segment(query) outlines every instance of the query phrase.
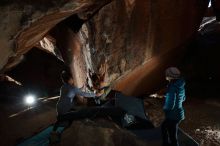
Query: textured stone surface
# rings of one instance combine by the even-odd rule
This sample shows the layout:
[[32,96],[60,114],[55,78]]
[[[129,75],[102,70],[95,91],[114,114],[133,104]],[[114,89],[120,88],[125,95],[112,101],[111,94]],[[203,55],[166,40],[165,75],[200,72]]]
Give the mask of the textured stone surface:
[[[82,146],[120,146],[124,145],[129,146],[147,146],[149,145],[145,142],[141,140],[133,134],[127,131],[122,129],[119,127],[114,123],[107,120],[100,120],[92,121],[88,120],[90,121],[81,121],[73,122],[72,126],[63,133],[61,143],[58,145],[65,146],[73,145]],[[82,140],[83,137],[87,139]]]
[[[179,0],[175,1],[167,0],[162,1],[148,0],[117,0],[110,2],[110,0],[102,1],[95,0],[51,2],[47,1],[43,2],[42,1],[31,3],[28,1],[23,2],[23,7],[16,0],[5,3],[1,8],[3,11],[0,18],[8,18],[6,22],[0,25],[3,31],[1,39],[3,45],[0,48],[1,54],[5,54],[2,58],[0,69],[8,62],[4,69],[11,67],[17,64],[21,55],[25,53],[34,46],[39,45],[40,40],[40,47],[56,54],[65,61],[66,65],[70,67],[76,86],[81,87],[84,85],[90,86],[90,88],[97,89],[110,84],[117,90],[119,90],[129,95],[138,95],[153,91],[163,80],[164,74],[163,72],[166,67],[177,64],[183,54],[185,49],[184,45],[187,44],[197,31],[208,4],[208,0]],[[45,40],[48,35],[55,40]],[[14,27],[8,29],[7,25],[11,25],[13,22]],[[41,3],[46,3],[41,9]]]
[[[0,70],[3,70],[4,65],[6,69],[12,67],[14,62],[23,54],[27,52],[46,35],[48,31],[58,23],[74,13],[83,13],[85,16],[86,14],[92,12],[103,5],[107,2],[110,2],[107,0],[103,1],[95,0],[83,0],[60,1],[56,0],[50,1],[44,1],[42,0],[34,2],[27,0],[21,2],[16,0],[9,1],[4,1],[0,2],[0,8],[1,12],[0,17],[1,20],[0,25],[1,34],[0,35],[0,44],[1,42],[0,51],[1,57],[0,66]],[[11,66],[5,66],[8,60]]]
[[196,33],[208,3],[208,1],[187,0],[188,1],[179,0],[174,2],[169,0],[162,1],[148,0],[123,0],[119,1],[115,1],[101,9],[97,15],[87,22],[81,31],[82,36],[85,41],[84,48],[91,53],[91,64],[91,69],[98,74],[102,74],[103,68],[104,65],[106,77],[103,81],[108,83],[114,81],[114,85],[115,89],[120,90],[129,95],[140,95],[153,90],[162,80],[164,76],[163,72],[166,67],[177,64],[184,50],[184,46],[193,36]]

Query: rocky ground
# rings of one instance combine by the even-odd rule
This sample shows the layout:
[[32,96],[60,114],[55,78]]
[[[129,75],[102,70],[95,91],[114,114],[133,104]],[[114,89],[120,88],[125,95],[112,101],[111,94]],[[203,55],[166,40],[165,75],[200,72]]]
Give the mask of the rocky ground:
[[67,146],[71,145],[76,146],[124,146],[122,145],[131,146],[151,146],[151,144],[139,139],[133,134],[119,127],[114,123],[108,120],[99,119],[93,120],[86,119],[84,120],[76,121],[72,123],[71,127],[64,132],[61,139],[61,143],[56,145],[50,145],[53,146]]
[[54,107],[55,103],[50,103],[44,104],[35,108],[29,109],[28,108],[23,102],[19,103],[18,104],[18,100],[16,104],[15,101],[11,101],[10,103],[0,103],[0,138],[1,136],[0,145],[3,146],[13,146],[20,141],[24,140],[23,139],[33,135],[46,127],[55,121],[56,115],[55,109]]
[[[180,124],[180,127],[197,141],[200,145],[201,146],[220,146],[220,100],[216,99],[212,99],[204,100],[206,99],[191,98],[193,99],[188,98],[184,106],[185,108],[186,115],[186,119]],[[164,117],[162,109],[163,101],[162,99],[150,99],[150,98],[145,100],[145,106],[149,116],[151,120],[156,127],[160,125],[162,122]]]
[[[23,105],[13,103],[3,104],[0,105],[0,134],[1,138],[0,145],[5,145],[10,146],[14,145],[21,140],[30,136],[34,134],[47,127],[47,126],[55,121],[55,102],[49,102],[30,110],[22,110],[27,108]],[[186,113],[186,118],[180,125],[180,127],[197,141],[202,146],[220,146],[220,109],[220,101],[216,99],[203,100],[196,98],[191,99],[189,97],[184,105]],[[96,145],[120,146],[128,143],[132,146],[141,146],[147,144],[138,139],[132,134],[120,128],[115,124],[111,122],[102,119],[94,120],[86,120],[75,121],[70,128],[66,130],[63,136],[62,145],[67,145],[68,142],[72,143],[77,142],[78,145],[86,146],[92,143]],[[162,109],[163,101],[162,99],[157,99],[149,98],[145,100],[145,105],[148,115],[153,123],[156,127],[160,126],[161,122],[163,121],[164,117]],[[99,136],[99,143],[94,140]],[[76,135],[73,138],[72,135]]]

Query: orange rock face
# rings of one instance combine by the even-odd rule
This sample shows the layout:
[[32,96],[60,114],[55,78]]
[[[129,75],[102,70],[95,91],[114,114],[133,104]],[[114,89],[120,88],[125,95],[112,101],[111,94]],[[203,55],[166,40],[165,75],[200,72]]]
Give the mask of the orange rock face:
[[13,63],[20,59],[21,55],[26,53],[40,41],[48,32],[51,29],[57,24],[66,18],[76,13],[82,13],[86,15],[87,13],[97,9],[111,1],[109,0],[104,0],[100,2],[99,0],[85,0],[83,1],[79,0],[75,0],[65,1],[67,0],[60,1],[56,0],[48,1],[49,0],[44,1],[42,0],[34,2],[27,0],[21,2],[16,0],[10,1],[4,1],[0,2],[0,6],[1,12],[0,17],[2,21],[0,23],[0,28],[1,32],[0,37],[0,43],[2,44],[0,47],[1,60],[0,63],[0,70],[4,71],[12,67],[17,64]]
[[[165,68],[177,64],[185,50],[185,46],[197,31],[208,4],[208,0],[201,1],[195,0],[180,0],[176,1],[166,0],[162,1],[148,0],[117,0],[113,1],[107,0],[103,1],[93,0],[87,0],[83,1],[65,1],[61,2],[55,1],[52,3],[45,1],[45,7],[49,9],[40,8],[38,2],[32,3],[25,1],[25,7],[17,6],[14,0],[11,5],[6,3],[2,7],[3,12],[0,17],[15,18],[14,21],[7,21],[0,25],[3,31],[6,35],[0,35],[0,39],[3,45],[0,49],[1,54],[5,54],[1,61],[0,68],[4,70],[14,66],[21,55],[25,53],[40,42],[40,47],[45,49],[62,57],[66,64],[70,67],[76,86],[81,87],[84,85],[97,89],[102,87],[108,85],[129,95],[138,95],[147,93],[156,89],[163,81]],[[16,13],[11,13],[7,16],[8,10],[6,6],[22,12]],[[46,42],[58,50],[47,49],[47,46],[41,44]],[[13,29],[7,30],[7,24],[15,24]],[[49,39],[43,38],[48,35],[52,38],[53,42],[51,44]],[[40,0],[39,3],[44,3]]]
[[165,68],[169,66],[176,65],[180,59],[184,51],[184,46],[193,36],[196,33],[207,6],[208,2],[192,0],[183,1],[183,0],[174,1],[164,0],[166,1],[144,0],[123,0],[119,1],[115,1],[101,9],[92,19],[87,22],[81,31],[83,38],[87,42],[83,45],[86,50],[91,52],[91,59],[94,72],[100,72],[100,66],[106,66],[106,77],[104,82],[110,82],[114,81],[114,88],[123,92],[129,95],[139,95],[152,91],[163,81]]

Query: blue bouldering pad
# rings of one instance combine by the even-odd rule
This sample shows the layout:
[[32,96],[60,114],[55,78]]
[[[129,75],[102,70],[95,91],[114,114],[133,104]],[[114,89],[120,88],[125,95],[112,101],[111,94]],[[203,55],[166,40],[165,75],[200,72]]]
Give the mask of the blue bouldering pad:
[[[18,146],[48,146],[49,144],[49,140],[50,134],[52,131],[53,127],[52,125],[48,127],[35,135],[31,137],[24,140],[24,141],[17,145]],[[64,127],[58,127],[57,132],[62,133],[64,129]]]

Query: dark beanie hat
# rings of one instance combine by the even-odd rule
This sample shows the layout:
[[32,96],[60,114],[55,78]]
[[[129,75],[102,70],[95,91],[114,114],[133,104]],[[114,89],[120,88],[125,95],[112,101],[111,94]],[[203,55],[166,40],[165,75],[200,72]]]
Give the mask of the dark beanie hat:
[[170,67],[166,69],[165,74],[167,77],[178,78],[181,76],[181,73],[179,69],[175,67]]

